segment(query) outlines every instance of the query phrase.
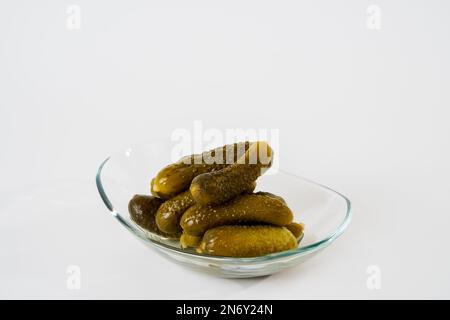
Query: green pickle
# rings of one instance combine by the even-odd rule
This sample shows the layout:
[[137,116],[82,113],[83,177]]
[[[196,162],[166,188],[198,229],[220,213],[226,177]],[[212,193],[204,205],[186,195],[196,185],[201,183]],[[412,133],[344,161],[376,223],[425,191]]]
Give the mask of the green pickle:
[[297,241],[293,234],[288,229],[281,227],[262,225],[249,226],[233,225],[227,225],[208,230],[204,235],[200,244],[196,250],[200,253],[219,256],[236,257],[254,257],[297,248]]
[[246,152],[233,164],[223,169],[198,175],[193,179],[190,188],[191,193],[196,203],[203,205],[216,205],[227,202],[243,192],[246,187],[250,182],[254,181],[272,165],[273,151],[267,143],[261,141],[252,143]]
[[178,161],[165,167],[157,173],[156,177],[152,180],[150,189],[152,194],[163,199],[169,199],[182,192],[188,189],[193,179],[198,175],[220,170],[230,166],[243,156],[250,146],[250,142],[241,142],[228,145],[198,154],[183,157]]
[[270,197],[272,197],[279,200],[285,204],[286,204],[286,201],[280,196],[276,195],[272,193],[260,191],[255,194],[264,195]]
[[163,232],[159,230],[156,224],[155,217],[156,212],[163,202],[163,200],[152,196],[146,195],[134,195],[132,199],[129,201],[128,208],[129,213],[132,220],[138,225],[148,231],[159,234],[160,235],[169,236]]
[[243,194],[225,204],[218,206],[203,206],[195,204],[185,211],[180,222],[181,226],[185,232],[194,235],[200,236],[208,230],[215,227],[226,225],[257,223],[268,224],[279,226],[285,226],[291,223],[293,219],[293,213],[285,203],[281,200],[269,195],[256,193],[252,194]]
[[197,247],[200,243],[202,239],[202,237],[198,236],[194,236],[183,232],[180,238],[180,244],[182,248],[193,248]]
[[180,219],[184,212],[195,203],[189,191],[188,190],[170,199],[165,201],[158,209],[156,213],[156,224],[159,229],[163,232],[169,234],[178,234],[182,231],[180,225]]
[[303,235],[304,231],[304,224],[302,223],[293,222],[288,225],[286,225],[286,228],[294,235],[297,240],[300,240]]

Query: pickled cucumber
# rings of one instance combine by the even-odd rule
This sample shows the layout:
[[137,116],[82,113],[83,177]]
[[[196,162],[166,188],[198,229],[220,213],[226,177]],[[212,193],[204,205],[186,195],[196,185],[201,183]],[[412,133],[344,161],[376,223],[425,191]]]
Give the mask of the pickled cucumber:
[[272,197],[281,201],[285,204],[286,204],[286,201],[282,197],[269,192],[266,192],[260,191],[255,194],[265,195],[271,197]]
[[179,222],[182,215],[188,208],[194,204],[194,201],[189,191],[189,189],[170,199],[165,201],[159,208],[156,213],[156,224],[159,229],[163,232],[169,234],[176,234],[181,232],[181,228]]
[[182,192],[188,189],[192,180],[197,176],[201,174],[219,170],[231,165],[243,156],[250,146],[250,142],[241,142],[228,145],[198,154],[183,157],[178,161],[165,167],[157,173],[156,177],[152,180],[150,189],[152,194],[163,199],[169,199]]
[[249,182],[254,181],[266,170],[270,167],[272,163],[273,151],[267,143],[263,142],[253,142],[243,156],[237,160],[234,164],[220,170],[201,174],[196,176],[192,181],[190,188],[191,193],[196,203],[203,205],[215,205],[223,203],[232,199],[243,192]]
[[304,224],[302,223],[293,222],[288,225],[286,225],[286,227],[295,237],[298,241],[303,236],[304,230]]
[[150,192],[152,195],[161,199],[166,199],[171,198],[166,195],[155,190],[154,186],[155,180],[155,178],[154,177],[151,181],[150,186]]
[[144,195],[134,195],[132,199],[129,201],[128,208],[131,219],[138,225],[143,228],[149,231],[162,235],[166,235],[158,229],[156,223],[155,219],[155,215],[158,209],[163,201],[160,199],[152,196]]
[[202,239],[200,236],[194,236],[183,232],[180,238],[180,244],[182,248],[188,248],[192,247],[193,248],[198,246]]
[[284,202],[271,196],[256,193],[254,194],[244,194],[239,196],[225,204],[218,206],[203,206],[195,204],[185,211],[181,219],[180,223],[183,230],[187,233],[199,236],[208,230],[212,228],[224,225],[244,224],[253,223],[265,223],[280,226],[285,226],[291,223],[293,219],[293,213]]
[[215,228],[208,230],[204,235],[200,244],[197,249],[198,252],[211,255],[233,257],[253,257],[260,256],[276,252],[293,249],[297,247],[297,241],[291,232],[287,229],[283,227],[269,226],[244,226],[230,225]]

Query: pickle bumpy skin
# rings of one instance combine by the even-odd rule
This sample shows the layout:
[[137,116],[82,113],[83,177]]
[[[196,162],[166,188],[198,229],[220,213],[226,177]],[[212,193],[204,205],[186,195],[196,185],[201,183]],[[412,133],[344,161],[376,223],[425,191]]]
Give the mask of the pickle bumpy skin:
[[179,223],[180,219],[183,214],[188,208],[194,204],[194,201],[189,191],[188,190],[166,201],[161,205],[157,211],[156,216],[156,223],[159,230],[168,234],[178,234],[182,231]]
[[211,255],[233,257],[254,257],[287,250],[293,249],[297,247],[297,241],[291,232],[284,227],[268,226],[260,225],[262,226],[224,226],[211,229],[205,233],[201,242],[197,249],[198,252]]
[[255,194],[270,196],[268,197],[272,197],[279,200],[285,204],[286,204],[286,201],[280,196],[276,195],[272,193],[261,191],[260,191]]
[[233,164],[245,154],[250,145],[250,142],[241,142],[228,145],[198,154],[183,157],[177,162],[169,165],[160,170],[154,179],[152,179],[150,188],[153,195],[164,199],[169,199],[182,192],[188,189],[193,179],[198,175],[222,169]]
[[129,202],[128,207],[129,213],[131,218],[136,224],[145,229],[152,232],[162,235],[166,235],[158,229],[156,223],[155,219],[155,215],[163,200],[152,196],[144,195],[135,195]]
[[272,163],[273,151],[267,143],[263,142],[253,142],[243,156],[237,160],[237,162],[227,167],[220,170],[201,174],[194,178],[190,186],[191,193],[196,203],[203,205],[215,205],[223,203],[232,199],[243,192],[249,182],[254,181],[266,170],[270,167]]
[[293,219],[293,213],[282,200],[267,195],[255,193],[256,194],[244,194],[236,198],[225,204],[218,206],[203,206],[196,204],[187,209],[183,215],[180,222],[181,226],[186,233],[199,236],[212,228],[224,225],[230,225],[246,223],[264,223],[279,226],[285,226],[291,223]]

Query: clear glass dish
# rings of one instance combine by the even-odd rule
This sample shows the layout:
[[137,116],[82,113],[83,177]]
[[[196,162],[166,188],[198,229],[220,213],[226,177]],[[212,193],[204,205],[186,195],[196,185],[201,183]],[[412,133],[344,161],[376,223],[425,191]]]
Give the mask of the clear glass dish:
[[99,167],[96,178],[97,188],[104,203],[112,215],[128,230],[150,248],[155,250],[163,256],[177,263],[193,269],[219,276],[233,278],[241,278],[262,276],[272,274],[305,261],[327,247],[343,233],[351,219],[351,203],[345,196],[329,188],[281,170],[271,175],[264,175],[258,179],[257,190],[272,192],[283,197],[294,213],[294,220],[305,224],[305,233],[298,248],[291,250],[253,258],[239,258],[221,257],[197,254],[194,250],[181,249],[178,242],[151,233],[141,228],[130,219],[127,208],[129,200],[136,194],[149,194],[149,183],[158,170],[167,164],[173,162],[170,158],[172,148],[172,144],[165,142],[153,142],[148,144],[135,146],[111,156],[104,161]]

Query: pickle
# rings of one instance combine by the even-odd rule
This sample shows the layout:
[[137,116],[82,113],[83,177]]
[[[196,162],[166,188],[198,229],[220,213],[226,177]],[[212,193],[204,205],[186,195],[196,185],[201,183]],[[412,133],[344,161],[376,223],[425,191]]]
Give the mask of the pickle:
[[268,197],[272,197],[279,200],[285,204],[286,204],[286,201],[280,196],[276,195],[272,193],[260,191],[255,194],[270,196]]
[[163,232],[169,234],[176,234],[181,232],[181,228],[179,223],[180,219],[183,214],[188,208],[194,204],[194,201],[189,191],[189,189],[170,199],[165,201],[159,208],[156,213],[156,224],[159,229]]
[[243,194],[253,194],[254,189],[255,190],[257,183],[256,185],[256,181],[252,181],[254,182],[250,182],[245,189],[244,188]]
[[236,257],[254,257],[287,250],[293,249],[297,247],[297,241],[293,235],[288,229],[281,227],[263,225],[247,226],[228,225],[215,228],[208,230],[204,235],[200,244],[196,250],[200,253],[219,256]]
[[156,223],[155,219],[155,215],[158,209],[163,201],[160,199],[152,196],[144,195],[134,195],[132,199],[129,201],[128,208],[131,219],[138,225],[143,228],[151,232],[166,236],[166,235],[158,229]]
[[273,151],[267,143],[263,142],[253,142],[243,156],[233,164],[221,170],[200,174],[193,179],[190,188],[191,193],[196,203],[203,205],[215,205],[223,203],[232,199],[243,192],[249,183],[256,180],[262,173],[270,167],[272,163]]
[[293,222],[288,225],[285,226],[295,237],[298,240],[300,240],[303,235],[304,231],[304,224],[302,223]]
[[194,236],[183,232],[180,238],[180,244],[182,248],[196,247],[198,246],[202,239],[200,236]]
[[161,199],[168,199],[168,197],[166,195],[155,190],[154,186],[155,180],[155,178],[154,177],[151,181],[150,186],[150,191],[152,195]]
[[156,177],[152,180],[150,189],[152,194],[163,199],[169,199],[182,192],[188,189],[193,179],[197,176],[201,174],[219,170],[231,165],[243,156],[250,146],[250,142],[241,142],[223,146],[215,149],[198,154],[183,157],[178,161],[165,167],[157,173]]
[[244,224],[253,223],[269,224],[279,226],[285,226],[291,223],[293,219],[293,213],[282,200],[267,195],[255,193],[256,194],[243,194],[225,204],[218,206],[203,206],[195,204],[185,211],[180,222],[181,226],[186,233],[199,236],[208,230],[212,228],[224,225]]

